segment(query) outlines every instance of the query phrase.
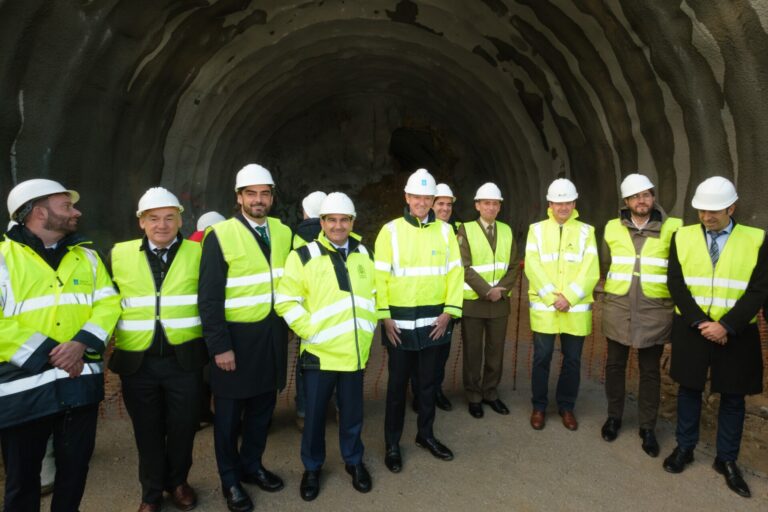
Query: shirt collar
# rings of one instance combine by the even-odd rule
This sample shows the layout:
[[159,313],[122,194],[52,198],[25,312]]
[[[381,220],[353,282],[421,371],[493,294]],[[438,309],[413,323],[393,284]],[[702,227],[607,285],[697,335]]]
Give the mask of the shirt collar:
[[244,215],[243,216],[243,217],[251,227],[251,228],[256,229],[257,227],[262,228],[266,228],[268,233],[269,231],[268,224],[266,218],[264,223],[260,225],[248,217]]
[[[148,239],[147,240],[147,246],[150,252],[155,252],[155,251],[158,247]],[[170,248],[174,246],[178,241],[178,235],[177,237],[173,239],[169,245],[164,249],[166,249],[170,250]]]

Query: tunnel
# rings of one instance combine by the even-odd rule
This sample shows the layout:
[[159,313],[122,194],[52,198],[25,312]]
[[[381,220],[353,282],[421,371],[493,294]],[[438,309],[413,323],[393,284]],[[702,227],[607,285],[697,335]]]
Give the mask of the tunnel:
[[185,206],[185,231],[206,210],[232,211],[234,174],[245,163],[258,162],[272,170],[278,186],[274,214],[292,225],[299,221],[301,197],[316,189],[345,191],[356,201],[360,230],[371,236],[403,207],[402,186],[414,168],[425,167],[456,191],[459,218],[472,218],[474,190],[485,181],[496,181],[506,198],[501,216],[521,235],[528,224],[546,214],[546,188],[555,177],[569,177],[579,188],[578,208],[582,219],[599,227],[618,212],[618,185],[626,174],[641,171],[657,184],[659,203],[670,213],[695,220],[690,200],[699,181],[718,174],[737,182],[740,199],[736,215],[741,222],[764,227],[768,224],[762,193],[768,186],[768,57],[768,0],[304,0],[28,0],[0,2],[0,152],[0,183],[4,197],[15,183],[34,177],[50,177],[82,192],[83,228],[101,247],[139,234],[133,218],[137,200],[148,187],[162,185],[177,193]]

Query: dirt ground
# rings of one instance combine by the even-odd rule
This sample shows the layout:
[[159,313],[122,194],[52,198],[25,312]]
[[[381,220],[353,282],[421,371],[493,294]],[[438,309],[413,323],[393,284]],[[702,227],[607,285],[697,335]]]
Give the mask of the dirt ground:
[[[534,511],[539,510],[660,510],[671,511],[768,510],[768,423],[764,396],[751,399],[740,460],[754,497],[748,501],[733,494],[711,467],[714,454],[714,426],[711,414],[704,415],[702,441],[696,452],[696,461],[681,475],[668,475],[661,467],[663,458],[674,448],[674,385],[665,381],[658,435],[663,453],[654,460],[642,452],[637,431],[635,399],[629,394],[621,436],[611,445],[600,439],[600,428],[605,418],[605,399],[601,382],[599,341],[588,339],[584,351],[582,388],[576,408],[581,428],[573,433],[562,427],[552,406],[547,427],[538,433],[528,426],[530,386],[529,364],[530,342],[508,343],[505,378],[500,392],[513,414],[500,417],[487,408],[485,418],[478,420],[469,416],[461,389],[461,339],[455,336],[444,387],[455,406],[451,412],[438,411],[435,434],[457,454],[453,462],[440,462],[414,445],[415,414],[408,412],[403,440],[404,472],[394,476],[383,465],[383,422],[386,379],[386,354],[375,341],[366,376],[366,406],[363,439],[366,446],[365,460],[373,476],[374,490],[365,496],[354,491],[339,455],[335,421],[330,417],[327,429],[327,456],[319,499],[309,505],[301,500],[298,489],[302,471],[299,455],[300,435],[294,423],[292,386],[280,394],[264,462],[266,467],[283,476],[287,488],[273,495],[247,485],[258,510],[355,510],[464,511],[473,509]],[[140,499],[136,454],[131,427],[119,393],[119,380],[107,374],[109,396],[104,404],[82,512],[137,510]],[[217,478],[211,427],[198,434],[190,481],[200,495],[199,511],[226,510]],[[716,395],[707,399],[707,409],[716,409]],[[637,376],[630,373],[628,384],[632,386]],[[554,371],[549,394],[554,393]],[[42,506],[47,510],[49,501],[46,497]],[[164,509],[175,510],[168,501]]]

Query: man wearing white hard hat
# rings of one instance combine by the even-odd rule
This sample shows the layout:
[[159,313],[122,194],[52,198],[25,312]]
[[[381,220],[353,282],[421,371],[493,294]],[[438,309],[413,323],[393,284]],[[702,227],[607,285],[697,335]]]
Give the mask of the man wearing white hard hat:
[[77,233],[80,212],[75,207],[80,195],[49,179],[32,179],[20,183],[11,190],[7,201],[9,216],[16,222],[0,244],[0,305],[3,309],[0,325],[0,439],[5,469],[5,510],[39,510],[41,465],[49,438],[53,435],[57,471],[51,505],[51,510],[78,510],[84,492],[89,462],[94,448],[99,404],[104,396],[102,356],[120,313],[120,301],[105,266],[86,238]]
[[497,389],[502,375],[505,338],[510,306],[509,300],[517,275],[516,246],[510,225],[497,220],[503,199],[498,185],[488,182],[479,187],[474,197],[475,207],[479,215],[475,221],[464,223],[459,229],[458,238],[464,269],[464,294],[462,324],[463,356],[463,381],[470,415],[476,418],[484,417],[483,404],[487,404],[495,413],[509,415],[509,409],[499,397]]
[[288,326],[274,311],[274,294],[284,270],[284,264],[291,247],[292,231],[278,219],[268,215],[274,201],[274,182],[270,171],[257,164],[248,164],[237,173],[235,191],[240,210],[233,218],[213,225],[204,238],[200,270],[199,305],[204,337],[213,360],[211,367],[211,386],[214,397],[214,440],[217,463],[224,496],[230,511],[251,511],[254,505],[240,482],[254,484],[268,492],[276,492],[285,487],[282,479],[264,467],[262,459],[278,391],[286,386]]
[[593,290],[599,278],[599,265],[594,230],[592,226],[578,220],[578,213],[575,208],[578,195],[575,185],[568,179],[561,178],[553,181],[547,190],[548,218],[530,226],[527,237],[524,270],[529,282],[530,321],[534,337],[534,350],[532,370],[532,412],[530,420],[532,428],[539,431],[545,427],[548,402],[548,381],[555,340],[559,336],[563,360],[556,391],[557,408],[563,424],[569,430],[576,430],[578,426],[574,411],[580,383],[581,356],[584,338],[591,333]]
[[425,169],[418,169],[409,177],[404,192],[407,205],[402,216],[386,224],[380,231],[375,244],[375,262],[378,318],[383,322],[382,343],[387,347],[389,378],[387,388],[385,420],[385,464],[390,471],[397,473],[402,470],[402,458],[399,444],[404,427],[407,383],[415,367],[418,384],[418,411],[416,444],[430,451],[433,456],[442,460],[452,460],[454,454],[434,436],[433,426],[435,417],[435,372],[440,346],[449,343],[452,335],[452,319],[461,317],[463,271],[456,236],[449,225],[436,219],[432,206],[436,192],[436,179]]
[[[460,223],[455,218],[453,214],[453,207],[456,199],[450,187],[444,183],[438,183],[436,186],[436,193],[432,207],[436,218],[449,224],[456,233]],[[442,389],[445,373],[445,368],[450,352],[451,346],[450,342],[439,346],[438,359],[436,363],[435,386],[435,404],[437,408],[448,412],[452,409],[452,405],[450,401],[444,393]],[[413,405],[414,412],[418,412],[418,372],[415,371],[411,376],[411,387],[414,398]],[[458,319],[453,319],[452,322],[454,328]]]
[[188,239],[195,242],[201,242],[204,237],[206,229],[214,224],[227,220],[224,216],[215,211],[210,211],[201,215],[198,219],[196,226],[196,231],[191,234]]
[[711,392],[720,394],[715,462],[712,467],[724,477],[729,488],[740,496],[749,497],[751,492],[736,463],[743,431],[745,414],[745,395],[762,393],[763,387],[763,363],[757,316],[768,295],[768,250],[764,230],[737,223],[733,217],[738,197],[734,185],[724,177],[713,177],[703,181],[697,188],[691,204],[698,212],[700,223],[681,227],[672,239],[669,256],[668,286],[675,304],[672,332],[672,354],[670,375],[679,385],[677,404],[676,449],[664,460],[663,468],[670,473],[681,473],[694,458],[694,450],[698,442],[703,391],[709,379]]
[[339,413],[339,443],[346,470],[352,477],[353,487],[363,494],[372,489],[371,477],[363,461],[364,449],[361,438],[363,419],[363,372],[369,356],[376,323],[374,266],[371,254],[352,232],[356,212],[352,201],[342,192],[331,192],[322,202],[318,209],[322,230],[315,240],[291,252],[286,262],[285,273],[279,284],[276,297],[276,309],[301,339],[299,363],[306,385],[306,413],[301,445],[301,458],[305,469],[300,486],[300,495],[306,501],[314,500],[320,492],[320,477],[325,458],[326,412],[335,388]]
[[608,417],[601,430],[602,438],[609,442],[615,440],[621,427],[625,400],[626,367],[630,348],[636,348],[639,365],[638,424],[642,449],[653,458],[659,455],[659,447],[655,434],[655,429],[660,399],[660,359],[671,332],[673,305],[666,281],[669,247],[672,235],[682,224],[682,219],[669,217],[656,201],[654,184],[643,174],[630,174],[622,182],[620,188],[624,204],[619,213],[619,217],[609,221],[604,230],[603,261],[608,270],[604,287],[605,294],[602,318],[603,332],[607,339],[607,355],[605,373],[605,389],[608,402]]
[[181,510],[190,510],[196,506],[198,496],[187,481],[192,464],[192,451],[200,414],[198,407],[201,401],[202,379],[201,369],[208,359],[197,306],[198,276],[201,252],[200,244],[183,239],[180,233],[183,209],[177,197],[165,188],[155,187],[147,190],[139,200],[136,215],[144,237],[116,244],[110,252],[109,265],[121,298],[122,313],[115,332],[115,348],[109,363],[110,369],[121,377],[123,399],[132,421],[138,453],[139,476],[142,492],[139,512],[153,512],[161,509],[164,490],[168,491],[175,506]]
[[[327,195],[321,191],[314,191],[306,196],[302,201],[302,209],[303,219],[295,229],[292,245],[292,249],[297,249],[315,240],[322,231],[320,223],[320,208]],[[301,432],[304,427],[306,390],[299,360],[297,359],[296,364],[295,375],[296,397],[295,395],[296,415],[296,424]]]

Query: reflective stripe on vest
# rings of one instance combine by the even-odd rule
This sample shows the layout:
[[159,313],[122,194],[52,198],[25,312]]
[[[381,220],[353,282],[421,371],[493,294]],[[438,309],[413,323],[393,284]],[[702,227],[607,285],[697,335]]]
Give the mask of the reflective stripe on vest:
[[160,291],[156,290],[154,278],[147,257],[154,257],[141,250],[142,239],[132,241],[116,244],[112,252],[112,265],[114,280],[120,291],[121,296],[122,314],[116,328],[116,348],[127,351],[144,351],[150,347],[154,336],[157,320],[161,324],[169,343],[176,346],[203,336],[197,303],[198,279],[201,247],[199,243],[183,240],[163,281]]
[[[714,269],[711,260],[705,234],[701,226],[698,224],[679,228],[676,237],[676,245],[677,253],[686,285],[695,301],[706,314],[715,321],[720,320],[736,303],[746,290],[757,261],[759,250],[763,242],[765,232],[760,229],[736,224],[726,243]],[[756,317],[751,320],[752,324],[758,321]]]
[[253,231],[237,218],[232,218],[216,224],[212,228],[216,235],[224,258],[228,266],[224,307],[226,320],[230,322],[255,322],[266,318],[272,308],[274,291],[284,270],[284,264],[291,247],[292,234],[290,229],[277,219],[268,217],[271,262],[267,261],[256,239]]
[[[472,262],[471,268],[492,287],[497,285],[499,281],[505,274],[509,267],[509,259],[513,237],[510,226],[502,222],[495,222],[496,242],[496,251],[492,251],[490,244],[482,226],[479,221],[466,223],[465,227],[467,239],[471,252]],[[464,300],[474,300],[480,297],[465,281],[464,286]]]
[[[669,298],[670,294],[668,289],[666,276],[668,263],[669,246],[672,235],[682,224],[682,220],[670,217],[663,223],[659,238],[647,237],[639,254],[636,254],[634,245],[628,228],[622,224],[621,219],[614,219],[608,222],[605,229],[605,241],[609,248],[611,256],[611,264],[607,275],[604,289],[608,293],[616,295],[626,295],[629,291],[632,280],[635,275],[639,277],[643,294],[650,298]],[[639,260],[639,273],[635,272],[636,260]]]

